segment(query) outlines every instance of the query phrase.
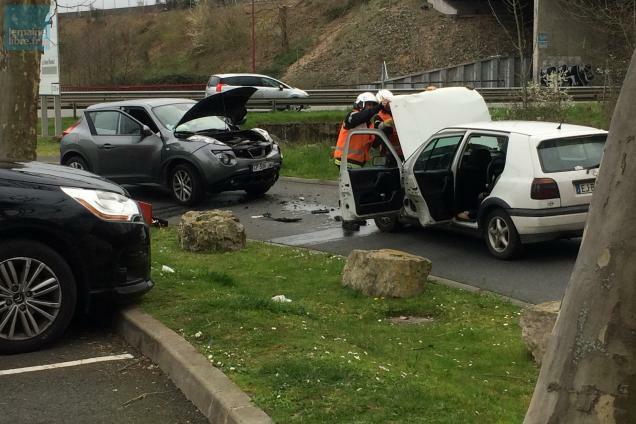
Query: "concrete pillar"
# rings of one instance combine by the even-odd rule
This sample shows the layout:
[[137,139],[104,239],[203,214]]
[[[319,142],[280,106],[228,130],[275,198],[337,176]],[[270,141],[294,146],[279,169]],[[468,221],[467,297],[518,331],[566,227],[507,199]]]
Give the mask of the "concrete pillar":
[[55,136],[57,137],[61,137],[63,129],[62,130],[61,108],[61,97],[60,95],[56,95],[55,97],[54,95],[54,102],[55,124]]
[[40,96],[41,119],[41,134],[44,138],[49,136],[48,127],[48,105],[47,96]]

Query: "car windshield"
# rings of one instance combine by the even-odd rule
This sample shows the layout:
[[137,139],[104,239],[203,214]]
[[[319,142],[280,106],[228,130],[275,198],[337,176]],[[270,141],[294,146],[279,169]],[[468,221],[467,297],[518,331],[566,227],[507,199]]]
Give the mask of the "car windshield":
[[571,138],[554,139],[541,142],[538,148],[539,157],[543,171],[547,173],[570,171],[596,167],[600,165],[607,136],[603,134]]
[[[196,103],[178,103],[155,107],[153,111],[163,126],[169,130],[174,131],[176,125],[186,113]],[[215,130],[227,130],[229,125],[221,118],[217,116],[205,116],[207,117],[198,118],[180,125],[178,129],[179,131],[196,133],[200,131]]]

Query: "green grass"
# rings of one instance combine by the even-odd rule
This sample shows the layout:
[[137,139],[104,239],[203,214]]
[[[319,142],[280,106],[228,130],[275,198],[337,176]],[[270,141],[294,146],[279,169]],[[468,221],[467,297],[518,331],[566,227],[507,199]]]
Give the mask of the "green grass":
[[308,144],[304,143],[294,144],[286,144],[281,147],[284,157],[281,171],[281,175],[285,176],[326,180],[336,180],[338,177],[338,169],[331,158],[332,148],[335,143],[326,143],[320,143]]
[[[180,251],[174,229],[153,231],[153,277],[157,286],[143,299],[142,308],[186,337],[197,349],[248,393],[278,423],[517,423],[522,421],[538,373],[521,341],[517,308],[492,296],[472,294],[429,283],[423,295],[410,299],[368,298],[340,285],[343,258],[324,254],[251,242],[244,252],[219,254],[193,254]],[[393,325],[386,319],[402,315],[433,317],[434,322],[426,325]],[[284,294],[294,302],[282,304],[271,302],[271,296]],[[161,274],[162,264],[176,269],[175,274]]]
[[[564,122],[566,123],[589,126],[605,129],[609,129],[609,121],[608,116],[602,104],[597,102],[582,102],[580,103],[575,103],[572,107],[567,110]],[[491,115],[493,120],[500,120],[511,119],[508,115],[510,108],[494,107],[490,108]]]
[[335,123],[342,122],[347,112],[342,110],[331,110],[327,111],[287,111],[265,112],[258,112],[247,114],[247,121],[244,126],[246,128],[258,127],[259,125],[268,124],[303,123]]
[[[42,157],[59,156],[59,141],[53,136],[55,133],[55,123],[54,118],[48,118],[48,129],[49,137],[45,137],[41,136],[41,119],[38,119],[37,130],[38,137],[37,138],[37,156]],[[62,130],[66,129],[74,123],[77,120],[73,118],[62,118]]]

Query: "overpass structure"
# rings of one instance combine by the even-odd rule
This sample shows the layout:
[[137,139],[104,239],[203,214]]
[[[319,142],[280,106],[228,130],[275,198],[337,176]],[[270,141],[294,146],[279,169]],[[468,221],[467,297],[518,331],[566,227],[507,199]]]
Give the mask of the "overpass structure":
[[[602,58],[606,57],[606,48],[608,44],[607,35],[593,28],[580,18],[574,17],[565,1],[547,0],[535,0],[531,2],[532,32],[533,37],[532,51],[527,54],[532,56],[532,76],[535,81],[539,81],[542,70],[553,68],[580,66],[589,65],[594,72],[605,67]],[[495,9],[497,13],[504,13],[505,7],[503,0],[450,0],[428,0],[429,5],[441,13],[459,18],[473,16],[477,14],[492,14],[491,4]],[[592,85],[602,85],[602,81],[597,80]]]

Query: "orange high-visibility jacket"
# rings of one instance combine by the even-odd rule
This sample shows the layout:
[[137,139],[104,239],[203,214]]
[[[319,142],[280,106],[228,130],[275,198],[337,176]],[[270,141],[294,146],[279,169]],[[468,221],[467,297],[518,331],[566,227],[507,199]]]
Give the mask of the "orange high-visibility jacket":
[[[355,135],[351,138],[347,157],[347,161],[357,165],[362,166],[369,160],[371,146],[375,138],[373,135]],[[334,159],[341,160],[348,134],[350,130],[345,128],[343,123],[341,127],[334,154]],[[359,129],[368,128],[367,125],[361,125],[353,129]]]

